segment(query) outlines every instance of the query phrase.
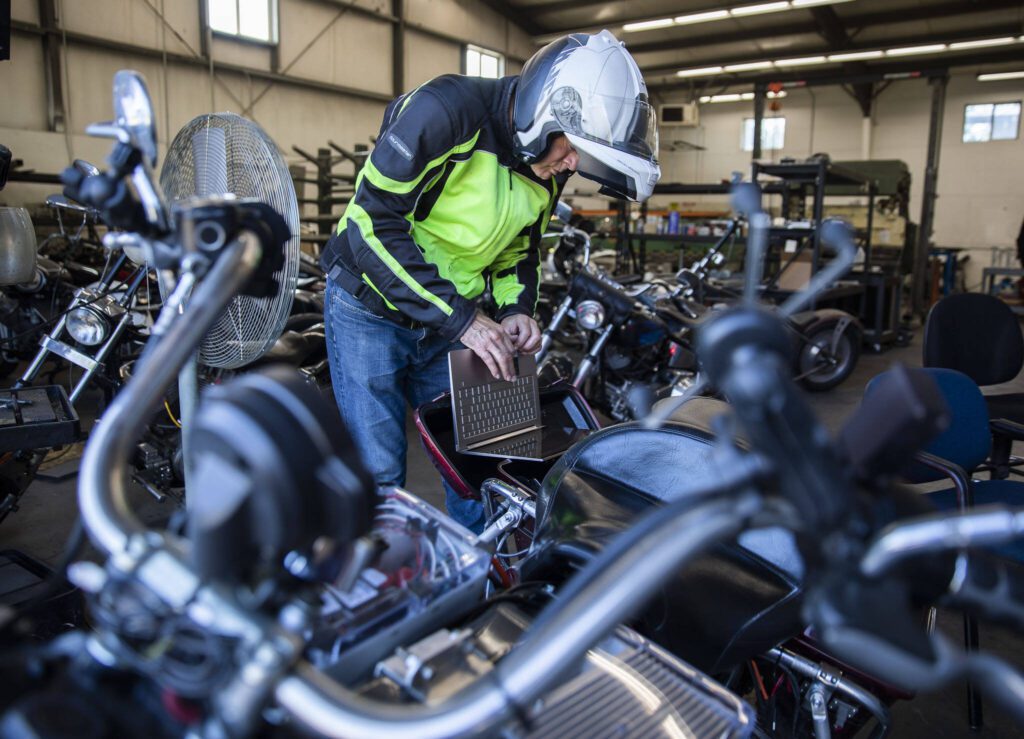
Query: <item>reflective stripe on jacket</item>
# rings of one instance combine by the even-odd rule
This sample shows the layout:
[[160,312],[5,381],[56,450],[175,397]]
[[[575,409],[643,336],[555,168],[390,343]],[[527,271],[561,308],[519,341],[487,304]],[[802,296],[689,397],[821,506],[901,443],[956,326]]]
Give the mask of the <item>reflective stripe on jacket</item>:
[[537,178],[529,167],[514,160],[509,105],[518,77],[493,80],[446,74],[391,102],[386,111],[376,145],[356,181],[354,195],[321,259],[326,269],[338,264],[371,287],[389,311],[394,309],[456,341],[476,314],[473,300],[485,290],[489,277],[499,319],[517,313],[534,314],[540,276],[540,239],[567,174],[546,181]]

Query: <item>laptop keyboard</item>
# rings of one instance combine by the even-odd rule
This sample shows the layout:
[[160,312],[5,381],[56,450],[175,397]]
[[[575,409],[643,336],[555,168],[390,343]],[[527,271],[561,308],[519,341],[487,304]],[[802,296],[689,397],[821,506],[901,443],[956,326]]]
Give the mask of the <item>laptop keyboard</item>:
[[459,415],[459,438],[468,441],[519,425],[535,422],[535,400],[537,392],[535,375],[518,376],[513,382],[497,381],[493,383],[459,388],[457,392]]

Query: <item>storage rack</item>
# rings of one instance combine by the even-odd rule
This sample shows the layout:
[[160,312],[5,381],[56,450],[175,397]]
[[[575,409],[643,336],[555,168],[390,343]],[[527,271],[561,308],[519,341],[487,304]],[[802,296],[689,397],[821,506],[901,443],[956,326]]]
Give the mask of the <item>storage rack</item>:
[[[864,342],[878,352],[899,339],[899,320],[901,300],[901,281],[898,274],[874,269],[872,249],[873,218],[878,186],[875,179],[865,174],[832,162],[823,156],[804,162],[787,161],[774,163],[756,161],[752,163],[752,180],[760,184],[763,177],[774,178],[763,184],[782,184],[782,205],[781,214],[787,225],[772,227],[769,232],[770,247],[794,239],[798,246],[784,263],[780,257],[780,267],[767,281],[766,294],[774,299],[784,298],[789,292],[778,289],[778,278],[803,254],[811,248],[811,276],[818,272],[822,262],[820,227],[823,219],[825,197],[837,195],[867,195],[867,224],[860,240],[864,253],[864,262],[859,270],[850,274],[852,283],[838,284],[820,296],[816,304],[826,303],[846,310],[858,316],[864,325]],[[789,224],[795,221],[806,221],[809,226],[796,228]]]
[[[618,222],[616,260],[616,272],[630,271],[634,273],[642,273],[646,267],[648,242],[663,242],[678,243],[681,252],[687,245],[696,244],[710,246],[717,242],[720,237],[712,235],[705,236],[686,234],[649,234],[630,231],[629,204],[621,200],[616,203],[618,210]],[[728,196],[732,188],[731,183],[663,183],[654,186],[653,195],[723,195]],[[778,183],[767,183],[766,193],[782,193],[782,187]],[[649,212],[648,204],[645,200],[641,205],[641,217],[645,222]]]
[[[300,216],[300,222],[316,224],[317,233],[301,235],[301,241],[316,244],[317,251],[329,239],[340,216],[335,211],[335,206],[348,203],[353,195],[355,182],[369,154],[368,145],[356,144],[351,151],[329,140],[327,148],[318,148],[315,156],[297,146],[292,145],[292,150],[311,163],[315,172],[314,178],[307,176],[305,164],[290,167],[295,185],[299,205],[316,205],[316,215]],[[346,163],[352,164],[353,173],[335,173],[334,168]],[[306,184],[315,187],[315,197],[305,197]]]

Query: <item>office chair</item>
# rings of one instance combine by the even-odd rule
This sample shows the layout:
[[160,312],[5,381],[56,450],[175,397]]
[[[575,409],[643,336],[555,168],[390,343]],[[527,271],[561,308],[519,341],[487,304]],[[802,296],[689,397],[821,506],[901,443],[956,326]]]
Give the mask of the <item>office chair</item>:
[[[999,504],[1024,505],[1024,482],[1004,479],[972,479],[971,475],[983,467],[990,453],[993,438],[986,399],[975,382],[968,376],[954,370],[939,368],[921,369],[932,377],[949,406],[951,421],[949,428],[932,441],[918,459],[904,472],[904,479],[913,485],[949,479],[953,486],[924,494],[941,510],[961,510],[974,505]],[[981,728],[983,721],[980,695],[968,684],[968,721],[972,729]],[[990,548],[990,552],[1024,565],[1024,541],[1019,540],[1012,543]],[[965,645],[970,651],[978,648],[978,628],[974,617],[964,616]],[[885,372],[873,378],[866,388],[865,397],[893,380],[893,373]]]
[[[923,353],[923,367],[946,368],[963,373],[981,387],[1008,382],[1016,377],[1024,365],[1024,339],[1018,319],[1009,306],[994,296],[977,293],[953,294],[937,302],[929,313],[925,326]],[[1024,460],[1010,458],[1013,440],[1024,440],[1024,393],[1000,393],[985,396],[994,436],[990,457],[990,463],[999,479],[1007,477],[1012,467],[1024,464]]]

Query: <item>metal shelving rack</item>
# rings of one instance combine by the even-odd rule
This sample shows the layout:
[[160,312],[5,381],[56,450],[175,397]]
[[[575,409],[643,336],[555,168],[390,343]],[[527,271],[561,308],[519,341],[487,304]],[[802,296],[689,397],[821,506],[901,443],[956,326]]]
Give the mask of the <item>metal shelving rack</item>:
[[752,180],[759,183],[763,177],[774,178],[764,185],[782,183],[782,205],[781,214],[787,222],[808,222],[808,227],[771,227],[768,242],[773,245],[790,239],[798,241],[797,249],[779,268],[768,282],[768,291],[776,286],[779,276],[808,248],[812,249],[811,275],[819,270],[822,260],[820,230],[826,197],[840,193],[829,193],[829,188],[842,188],[842,195],[859,194],[868,197],[867,225],[860,239],[865,259],[860,270],[849,275],[856,285],[837,285],[824,295],[857,315],[864,324],[864,342],[877,351],[898,340],[901,284],[898,276],[873,269],[872,249],[873,219],[878,186],[875,180],[859,172],[835,164],[824,158],[818,158],[810,161],[770,163],[756,161],[752,163]]
[[[354,193],[354,184],[369,154],[368,146],[358,143],[351,151],[329,140],[327,148],[318,148],[315,156],[296,146],[292,145],[292,150],[311,163],[314,167],[315,177],[307,177],[305,165],[291,169],[300,205],[316,205],[317,215],[300,217],[301,222],[316,224],[317,234],[303,234],[300,240],[317,244],[317,249],[329,239],[340,216],[335,210],[336,206],[348,203]],[[335,172],[335,167],[349,162],[353,168],[352,174]],[[314,185],[316,197],[305,197],[305,185]]]

